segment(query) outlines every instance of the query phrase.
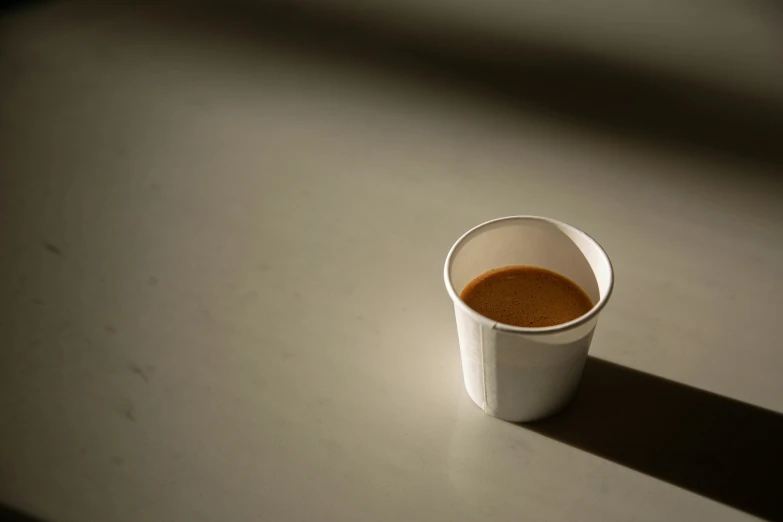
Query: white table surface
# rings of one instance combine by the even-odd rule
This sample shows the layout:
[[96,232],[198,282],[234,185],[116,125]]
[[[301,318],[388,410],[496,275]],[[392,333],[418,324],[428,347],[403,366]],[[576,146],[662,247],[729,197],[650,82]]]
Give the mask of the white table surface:
[[150,23],[136,11],[91,11],[64,3],[13,13],[0,24],[0,289],[0,502],[52,521],[340,520],[723,521],[753,519],[736,509],[482,413],[464,392],[453,314],[442,280],[442,263],[452,242],[467,228],[490,218],[514,214],[543,214],[575,224],[599,240],[614,260],[616,291],[599,324],[591,355],[780,412],[783,408],[783,356],[778,339],[783,297],[780,185],[763,167],[663,150],[602,135],[412,78],[253,38],[237,30],[203,31],[204,22]]

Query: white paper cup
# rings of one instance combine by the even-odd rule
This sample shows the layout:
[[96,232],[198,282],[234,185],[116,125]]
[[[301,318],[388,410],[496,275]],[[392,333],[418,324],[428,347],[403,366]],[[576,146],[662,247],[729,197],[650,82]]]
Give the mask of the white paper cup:
[[[608,301],[613,288],[613,270],[609,258],[599,244],[586,234],[572,226],[547,218],[531,216],[513,216],[489,221],[470,230],[457,240],[446,258],[444,273],[446,288],[454,303],[465,385],[472,400],[490,415],[509,421],[531,421],[556,413],[570,401],[578,386],[599,314]],[[541,267],[563,275],[575,282],[586,292],[594,304],[591,310],[577,319],[556,326],[536,328],[518,327],[499,323],[477,313],[460,299],[461,291],[476,277],[492,269],[515,265]]]

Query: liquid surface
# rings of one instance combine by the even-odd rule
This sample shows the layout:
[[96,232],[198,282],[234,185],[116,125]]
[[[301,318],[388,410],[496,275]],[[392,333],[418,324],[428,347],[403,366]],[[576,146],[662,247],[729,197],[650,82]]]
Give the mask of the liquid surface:
[[592,308],[593,304],[589,297],[578,285],[562,275],[542,268],[526,266],[511,266],[491,270],[477,277],[466,286],[460,296],[467,305],[480,314],[493,320],[504,324],[523,327],[543,327],[552,326],[568,322],[585,314]]

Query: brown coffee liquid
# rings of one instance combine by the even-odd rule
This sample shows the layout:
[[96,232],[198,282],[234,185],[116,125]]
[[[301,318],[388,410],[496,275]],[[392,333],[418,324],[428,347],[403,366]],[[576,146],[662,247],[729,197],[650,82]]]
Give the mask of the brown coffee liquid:
[[481,315],[503,324],[524,327],[543,327],[552,326],[568,322],[585,314],[592,308],[593,304],[588,296],[578,285],[562,275],[542,268],[526,266],[509,266],[491,270],[477,277],[466,286],[460,296],[465,303]]

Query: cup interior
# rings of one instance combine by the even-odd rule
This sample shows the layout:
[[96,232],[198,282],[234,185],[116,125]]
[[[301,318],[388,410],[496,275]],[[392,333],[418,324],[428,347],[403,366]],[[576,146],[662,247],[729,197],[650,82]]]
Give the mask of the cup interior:
[[448,256],[444,274],[453,299],[461,302],[459,296],[467,284],[480,275],[492,269],[516,265],[541,267],[558,273],[577,283],[587,294],[593,303],[593,309],[584,315],[590,315],[608,299],[613,283],[612,267],[608,257],[598,243],[581,231],[567,224],[545,218],[521,216],[494,220],[474,228],[457,241]]

